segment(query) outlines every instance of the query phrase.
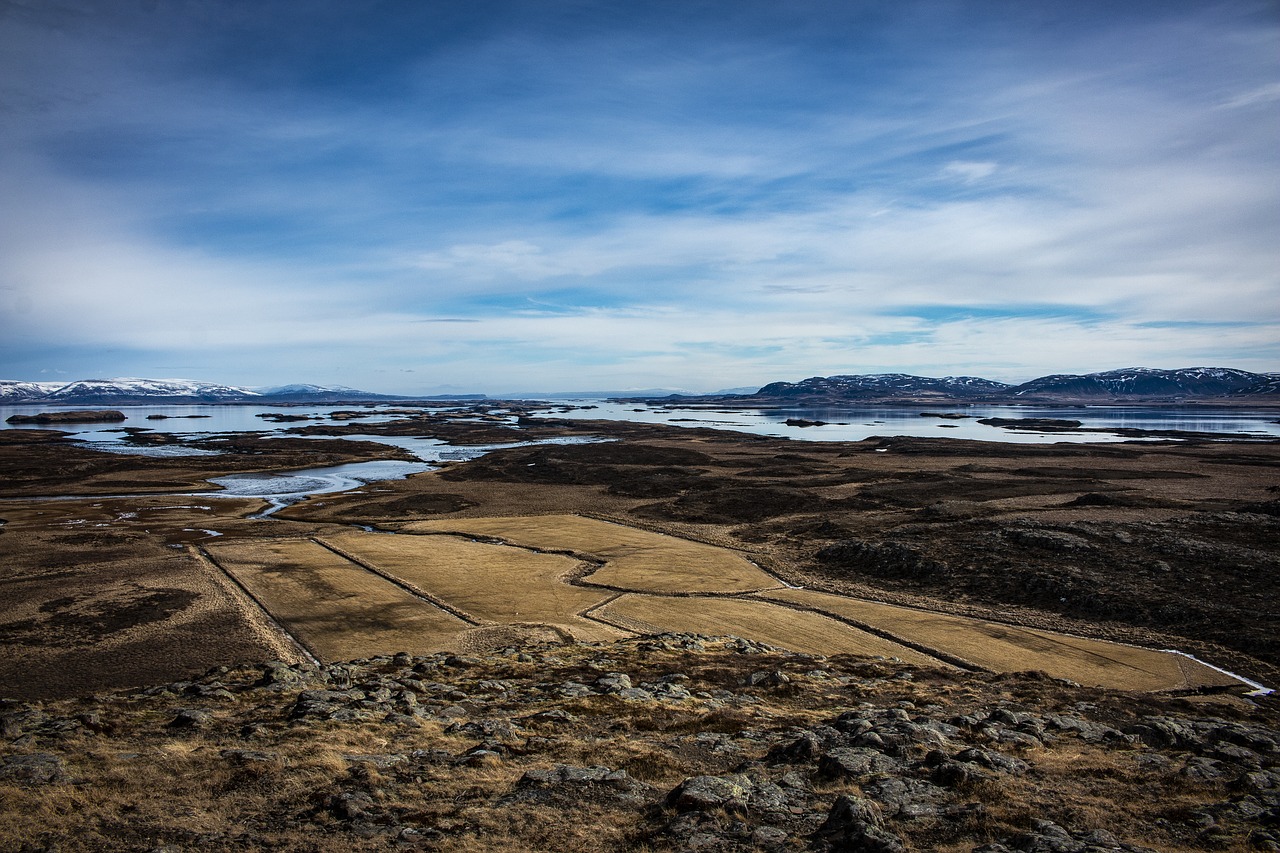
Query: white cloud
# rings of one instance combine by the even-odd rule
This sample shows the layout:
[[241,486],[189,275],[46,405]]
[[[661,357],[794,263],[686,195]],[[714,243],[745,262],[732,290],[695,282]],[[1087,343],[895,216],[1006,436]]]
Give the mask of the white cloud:
[[[1119,15],[1071,31],[1071,38],[969,22],[964,32],[988,44],[910,29],[924,19],[911,14],[846,51],[806,54],[807,47],[746,30],[682,29],[679,46],[617,30],[568,37],[509,32],[435,51],[365,99],[297,86],[282,53],[277,77],[243,78],[179,37],[150,53],[146,33],[9,32],[9,134],[0,144],[0,326],[11,345],[205,354],[209,361],[343,366],[361,362],[495,391],[583,382],[725,386],[825,372],[898,369],[1017,378],[1054,370],[1205,361],[1275,369],[1280,337],[1264,320],[1280,315],[1275,127],[1261,109],[1280,98],[1273,59],[1260,59],[1269,30],[1219,64],[1216,47],[1235,31],[1212,13],[1169,12],[1152,22]],[[890,47],[912,61],[864,74]]]
[[976,183],[992,175],[998,168],[998,163],[987,161],[952,161],[943,168],[942,174],[947,177],[956,178],[967,184]]
[[1280,99],[1280,82],[1264,85],[1237,95],[1229,99],[1221,105],[1225,108],[1232,109],[1273,102]]

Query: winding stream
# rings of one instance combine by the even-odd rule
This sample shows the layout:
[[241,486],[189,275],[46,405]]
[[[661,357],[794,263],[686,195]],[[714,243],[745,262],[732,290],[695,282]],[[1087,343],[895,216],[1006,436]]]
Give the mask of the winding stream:
[[[614,440],[594,437],[560,437],[523,442],[463,447],[449,445],[433,439],[356,435],[341,438],[379,442],[409,450],[423,461],[378,460],[294,471],[245,473],[212,478],[208,481],[222,487],[218,492],[194,493],[197,497],[260,498],[269,502],[269,508],[250,517],[263,518],[311,496],[345,491],[375,482],[404,479],[415,474],[437,469],[440,461],[463,461],[477,458],[495,450],[517,447],[553,444],[585,444]],[[328,437],[315,437],[322,441]]]

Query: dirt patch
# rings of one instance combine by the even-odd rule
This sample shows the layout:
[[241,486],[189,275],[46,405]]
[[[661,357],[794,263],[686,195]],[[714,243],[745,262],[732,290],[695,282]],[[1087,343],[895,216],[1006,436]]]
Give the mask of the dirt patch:
[[730,524],[759,521],[784,515],[821,511],[829,502],[811,493],[793,488],[777,487],[728,486],[685,494],[671,501],[646,505],[636,509],[635,514],[648,518],[711,524]]
[[104,637],[127,629],[162,621],[187,608],[197,597],[196,593],[185,589],[153,589],[137,586],[131,589],[119,590],[108,596],[68,596],[40,603],[38,617],[0,624],[0,642],[33,646],[84,646],[96,644]]
[[442,472],[441,477],[449,481],[488,480],[556,485],[575,484],[606,485],[617,495],[671,494],[695,486],[703,471],[688,466],[708,465],[713,461],[705,453],[677,447],[660,447],[640,443],[608,442],[596,444],[541,446],[500,451],[462,466],[457,466]]
[[954,476],[940,473],[905,481],[874,484],[864,487],[859,494],[862,499],[897,506],[917,506],[939,502],[959,500],[980,502],[1022,497],[1063,494],[1072,494],[1106,488],[1101,481],[1093,479],[1067,479],[1053,478],[1040,482],[1002,479],[994,480],[963,476]]

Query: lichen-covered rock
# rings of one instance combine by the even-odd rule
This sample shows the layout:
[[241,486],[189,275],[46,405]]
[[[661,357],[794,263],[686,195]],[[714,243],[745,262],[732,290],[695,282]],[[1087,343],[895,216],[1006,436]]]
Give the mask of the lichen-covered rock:
[[185,729],[195,729],[204,727],[212,720],[213,716],[210,712],[198,709],[181,709],[167,725],[172,728]]
[[746,809],[751,791],[754,786],[750,778],[741,773],[728,776],[700,776],[687,778],[668,795],[667,802],[680,811],[707,811],[717,809]]
[[592,798],[638,804],[650,800],[654,792],[650,786],[633,778],[624,770],[615,770],[601,765],[583,766],[564,764],[556,764],[549,768],[536,768],[525,772],[516,784],[514,793],[503,801],[572,802]]
[[822,743],[811,733],[806,733],[784,745],[778,745],[771,749],[765,758],[766,762],[773,764],[796,764],[812,762],[818,759],[822,753]]
[[1043,853],[1156,853],[1149,848],[1124,843],[1105,830],[1085,830],[1072,832],[1048,820],[1037,819],[1032,821],[1032,829],[999,843],[994,843],[975,848],[973,853]]
[[622,690],[632,688],[632,682],[630,678],[627,674],[618,672],[611,672],[596,679],[594,685],[597,690],[606,693],[615,693]]
[[993,750],[989,750],[978,747],[972,747],[955,754],[954,759],[958,762],[972,763],[991,770],[1014,775],[1022,775],[1028,770],[1028,764],[1024,761]]
[[825,821],[814,834],[815,847],[831,851],[848,851],[852,853],[903,853],[905,848],[900,837],[884,829],[881,814],[876,804],[859,797],[841,794],[833,803]]
[[601,766],[579,767],[571,765],[557,764],[550,768],[537,768],[527,771],[521,778],[517,784],[523,786],[531,785],[552,784],[571,781],[601,781],[611,772],[610,768]]
[[903,767],[902,763],[889,756],[872,749],[860,748],[835,748],[822,755],[818,762],[818,774],[825,779],[860,779],[870,775],[900,771]]
[[12,780],[33,784],[50,784],[66,781],[65,765],[60,757],[47,753],[31,753],[6,756],[0,759],[0,779]]

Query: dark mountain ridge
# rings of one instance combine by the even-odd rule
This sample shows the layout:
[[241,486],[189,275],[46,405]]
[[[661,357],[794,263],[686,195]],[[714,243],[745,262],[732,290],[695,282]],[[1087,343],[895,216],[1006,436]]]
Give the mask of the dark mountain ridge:
[[1195,367],[1173,370],[1161,370],[1145,368],[1128,368],[1084,375],[1055,375],[1038,378],[1012,389],[1013,395],[1019,397],[1053,396],[1138,398],[1223,397],[1276,393],[1279,378],[1274,374],[1258,374],[1230,368]]
[[[821,405],[853,402],[1062,403],[1166,403],[1215,401],[1266,403],[1280,401],[1280,373],[1256,373],[1232,368],[1194,367],[1169,370],[1136,367],[1086,374],[1053,374],[1016,385],[970,376],[924,377],[901,373],[817,376],[794,382],[769,382],[753,394],[634,396],[616,398],[624,400],[706,401],[734,405]],[[187,380],[115,379],[107,380],[80,380],[62,385],[0,379],[0,404],[99,405],[215,404],[220,403],[302,404],[453,399],[482,399],[484,395],[444,395],[413,397],[381,394],[340,386],[295,385],[258,389]]]
[[1280,402],[1280,373],[1254,373],[1233,368],[1195,367],[1168,370],[1136,367],[1088,374],[1054,374],[1015,385],[969,376],[933,378],[903,374],[838,375],[767,384],[753,395],[664,398],[685,401],[702,400],[741,405],[827,405],[854,402],[1059,403],[1167,403],[1219,401],[1226,402]]
[[836,397],[843,399],[879,398],[887,394],[916,396],[933,395],[951,398],[979,398],[1008,391],[1014,386],[970,376],[933,378],[894,373],[866,375],[839,375],[828,377],[813,377],[797,383],[777,382],[762,387],[754,396],[805,397],[811,396]]

